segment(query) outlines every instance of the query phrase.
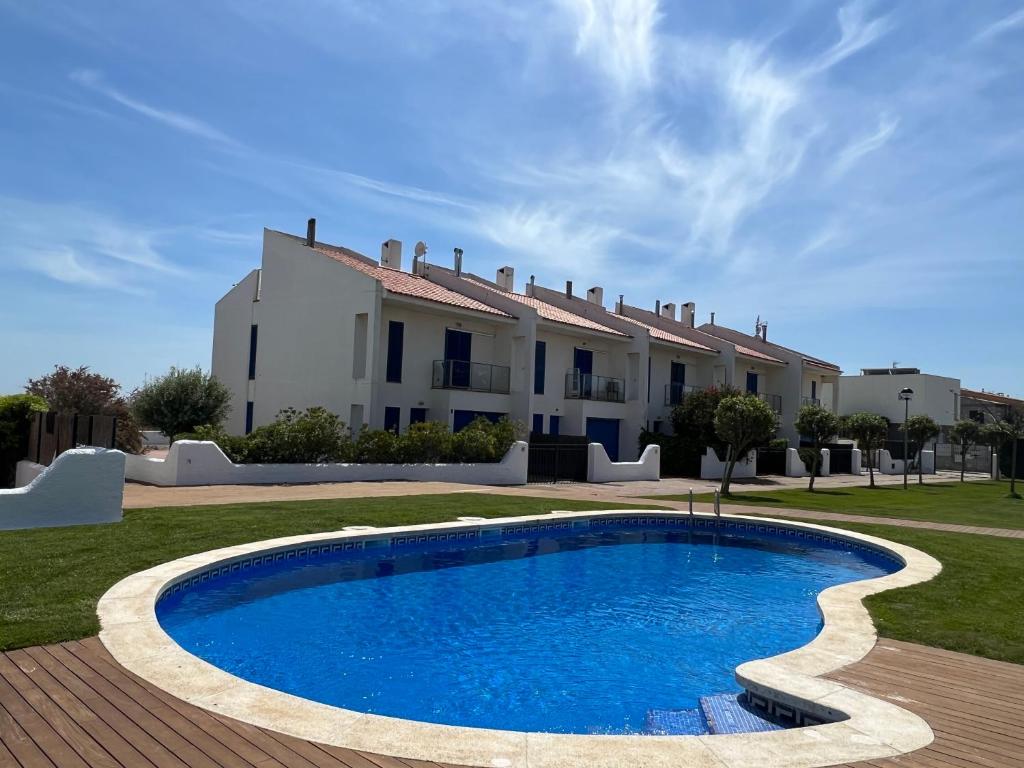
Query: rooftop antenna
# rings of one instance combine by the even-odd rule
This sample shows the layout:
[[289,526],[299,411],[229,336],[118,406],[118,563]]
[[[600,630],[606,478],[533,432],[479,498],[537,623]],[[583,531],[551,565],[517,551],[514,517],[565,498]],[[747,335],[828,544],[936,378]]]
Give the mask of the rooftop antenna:
[[892,366],[890,370],[890,375],[894,375],[899,363],[898,361],[892,361]]
[[755,324],[755,331],[754,336],[759,337],[761,332],[761,326],[762,326],[760,317],[758,314]]
[[420,259],[425,262],[425,258],[428,248],[425,242],[419,240],[414,247],[414,256],[412,273],[417,275]]

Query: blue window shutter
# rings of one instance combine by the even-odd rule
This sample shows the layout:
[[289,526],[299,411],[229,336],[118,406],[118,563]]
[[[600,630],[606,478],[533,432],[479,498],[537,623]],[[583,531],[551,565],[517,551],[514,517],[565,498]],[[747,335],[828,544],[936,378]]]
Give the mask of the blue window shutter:
[[387,431],[398,433],[400,426],[400,408],[388,406],[389,407],[385,407],[384,428]]
[[534,389],[534,394],[543,394],[544,390],[546,363],[546,342],[537,340],[535,347],[535,366]]
[[400,383],[402,379],[402,372],[404,337],[404,323],[397,321],[389,321],[387,360],[386,381]]
[[255,380],[258,326],[255,324],[251,325],[248,365],[248,376],[249,380]]
[[543,433],[543,414],[533,414],[533,423],[532,430],[534,433],[541,434]]
[[251,400],[246,403],[245,420],[245,434],[251,433],[253,426],[253,420],[254,404]]
[[551,435],[559,435],[560,423],[560,416],[556,415],[551,415],[549,419],[550,424],[549,431]]
[[410,408],[410,424],[427,422],[427,409],[420,407]]

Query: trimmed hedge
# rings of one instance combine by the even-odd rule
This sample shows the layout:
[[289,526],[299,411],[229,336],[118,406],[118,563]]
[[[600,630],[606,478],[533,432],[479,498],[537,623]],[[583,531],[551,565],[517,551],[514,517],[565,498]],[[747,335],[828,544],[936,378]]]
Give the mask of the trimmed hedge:
[[301,412],[291,407],[281,411],[274,423],[258,427],[245,437],[227,435],[220,427],[204,426],[178,439],[213,440],[234,463],[484,463],[500,461],[523,432],[522,427],[507,419],[494,423],[481,416],[453,435],[445,424],[436,421],[412,424],[404,434],[363,428],[354,436],[339,417],[322,407],[314,407]]
[[15,481],[17,463],[27,456],[29,428],[34,413],[48,411],[48,403],[38,395],[24,394],[14,395],[0,396],[0,487],[7,488],[12,487]]

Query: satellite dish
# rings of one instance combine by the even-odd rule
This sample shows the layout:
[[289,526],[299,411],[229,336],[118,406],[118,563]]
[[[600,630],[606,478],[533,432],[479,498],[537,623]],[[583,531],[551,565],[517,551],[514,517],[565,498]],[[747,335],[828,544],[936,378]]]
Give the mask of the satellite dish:
[[416,243],[414,249],[414,253],[417,257],[422,258],[427,252],[428,248],[425,242],[421,241]]

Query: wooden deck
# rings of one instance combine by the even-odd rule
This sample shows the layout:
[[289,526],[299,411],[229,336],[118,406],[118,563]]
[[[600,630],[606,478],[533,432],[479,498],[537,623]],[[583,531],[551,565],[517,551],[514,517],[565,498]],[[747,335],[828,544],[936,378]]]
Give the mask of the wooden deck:
[[[439,768],[434,763],[393,758],[315,744],[244,724],[188,705],[139,680],[114,662],[96,637],[85,640],[0,654],[0,767],[5,768],[278,768]],[[852,686],[895,701],[925,717],[936,733],[936,741],[926,749],[900,758],[857,764],[856,768],[1007,768],[1024,765],[1024,667],[883,639],[866,659],[832,676]]]

